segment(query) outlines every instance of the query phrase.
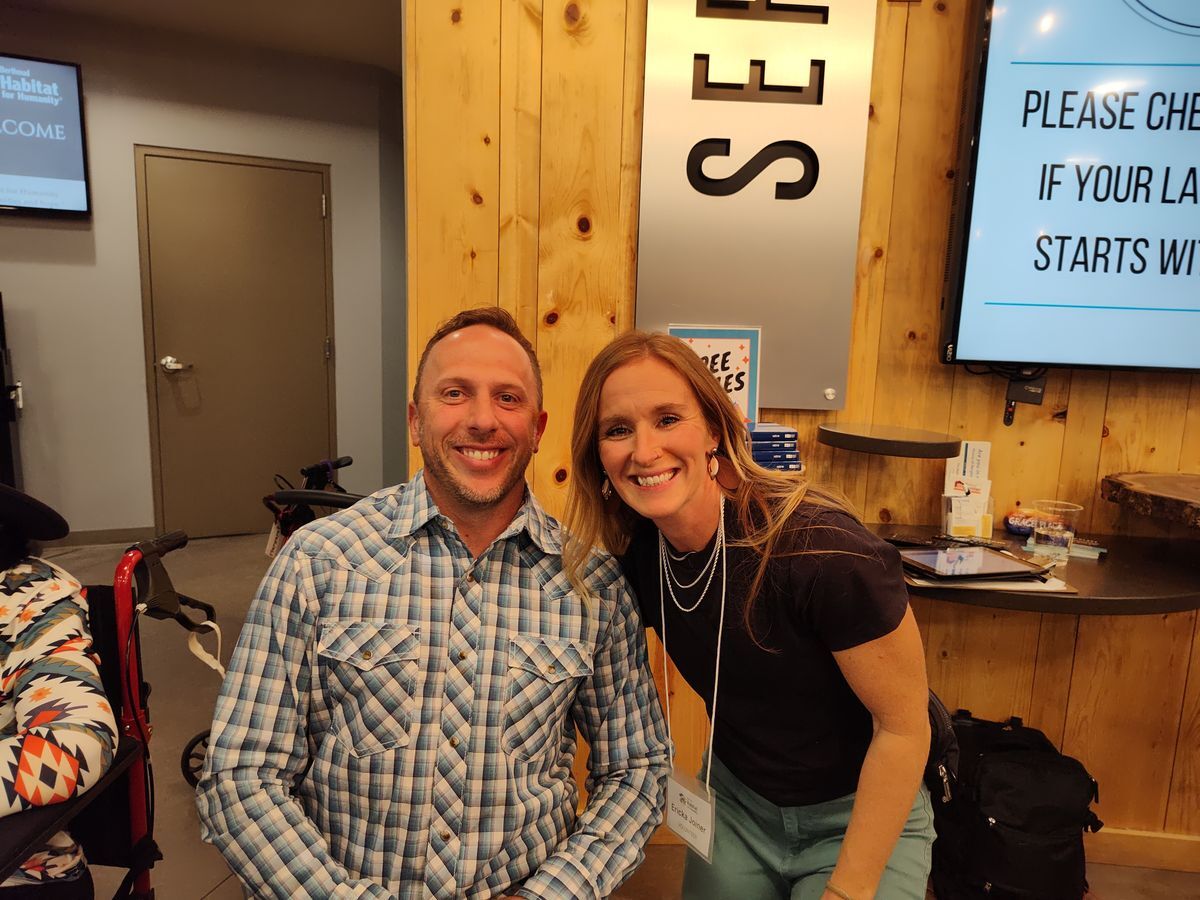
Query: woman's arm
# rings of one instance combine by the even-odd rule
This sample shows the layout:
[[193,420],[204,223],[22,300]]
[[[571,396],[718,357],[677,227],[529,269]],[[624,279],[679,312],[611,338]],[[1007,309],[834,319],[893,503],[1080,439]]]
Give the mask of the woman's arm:
[[[848,684],[873,717],[874,731],[861,771],[851,819],[830,881],[854,900],[868,900],[873,897],[889,857],[912,808],[929,750],[928,693],[924,651],[913,613],[908,609],[898,627],[886,636],[832,654]],[[839,900],[839,896],[826,889],[821,900]]]

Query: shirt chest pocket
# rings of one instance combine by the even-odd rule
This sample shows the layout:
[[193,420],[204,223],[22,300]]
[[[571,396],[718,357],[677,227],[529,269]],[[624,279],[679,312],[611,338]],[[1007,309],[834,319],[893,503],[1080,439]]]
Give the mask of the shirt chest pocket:
[[571,726],[568,713],[581,680],[593,673],[592,648],[582,641],[519,634],[510,640],[507,682],[505,696],[503,744],[506,752],[519,759],[534,760],[544,757],[559,748],[562,737]]
[[360,757],[408,744],[421,647],[420,629],[405,624],[352,620],[323,620],[317,647],[323,687],[326,692],[335,732],[350,748],[353,755]]

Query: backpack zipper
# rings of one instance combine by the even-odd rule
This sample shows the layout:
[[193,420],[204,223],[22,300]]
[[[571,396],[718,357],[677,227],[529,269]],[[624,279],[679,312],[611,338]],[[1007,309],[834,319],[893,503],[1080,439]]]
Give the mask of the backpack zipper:
[[951,801],[951,794],[949,774],[947,769],[944,763],[939,762],[937,766],[937,771],[942,783],[942,803],[946,804]]

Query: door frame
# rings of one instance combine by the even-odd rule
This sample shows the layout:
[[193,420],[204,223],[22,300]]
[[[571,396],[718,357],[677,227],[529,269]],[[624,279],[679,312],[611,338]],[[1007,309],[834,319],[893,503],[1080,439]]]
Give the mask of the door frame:
[[[332,207],[330,187],[330,165],[326,164],[148,145],[134,144],[135,172],[144,349],[144,368],[147,392],[155,532],[160,534],[164,527],[164,509],[158,410],[157,353],[154,344],[154,315],[149,256],[148,199],[146,187],[146,161],[150,156],[301,171],[321,174],[324,200],[325,312],[328,362],[326,366],[330,457],[337,457],[336,396],[336,341],[334,331],[332,264]],[[272,486],[264,484],[263,492],[267,494]]]

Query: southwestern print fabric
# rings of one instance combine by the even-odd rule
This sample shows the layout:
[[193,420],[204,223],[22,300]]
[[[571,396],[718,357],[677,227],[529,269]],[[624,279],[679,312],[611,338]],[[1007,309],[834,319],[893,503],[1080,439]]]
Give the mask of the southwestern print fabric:
[[[44,560],[30,557],[0,575],[0,817],[67,799],[91,787],[111,763],[118,736],[114,718],[100,681],[87,624],[86,607],[80,585],[68,573]],[[60,832],[0,886],[46,882],[51,879],[77,877],[84,863],[81,851],[69,836]]]

